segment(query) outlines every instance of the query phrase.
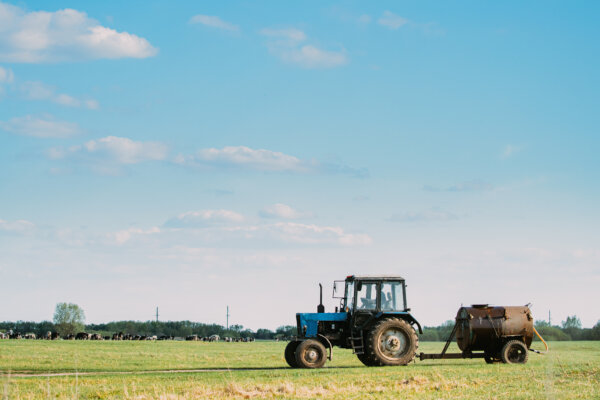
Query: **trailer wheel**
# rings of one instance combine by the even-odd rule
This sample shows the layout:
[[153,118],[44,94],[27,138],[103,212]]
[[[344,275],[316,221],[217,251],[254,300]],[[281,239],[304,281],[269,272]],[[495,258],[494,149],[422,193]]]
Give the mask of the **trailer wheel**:
[[487,364],[491,364],[496,363],[501,361],[498,357],[497,355],[491,355],[486,353],[484,356],[484,359]]
[[368,332],[366,343],[366,353],[369,359],[372,360],[374,366],[387,366],[406,365],[415,358],[418,347],[418,338],[414,329],[409,323],[404,320],[396,318],[390,318],[381,321],[374,325],[372,329]]
[[511,340],[505,344],[501,351],[501,358],[504,363],[515,364],[523,364],[527,362],[528,358],[528,350],[526,346],[522,341],[518,340]]
[[312,339],[308,339],[299,343],[295,352],[295,359],[298,367],[305,368],[319,368],[323,367],[327,359],[326,350],[323,344],[318,341]]
[[301,341],[297,340],[293,340],[288,343],[285,349],[284,355],[285,359],[289,366],[293,368],[297,368],[299,367],[296,361],[295,354],[297,348]]

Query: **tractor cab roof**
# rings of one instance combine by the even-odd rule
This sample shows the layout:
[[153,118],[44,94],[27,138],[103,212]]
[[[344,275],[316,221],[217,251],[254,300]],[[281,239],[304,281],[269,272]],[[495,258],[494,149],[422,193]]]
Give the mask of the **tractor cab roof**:
[[364,280],[377,281],[402,281],[406,280],[402,277],[397,275],[350,275],[346,277],[346,281]]

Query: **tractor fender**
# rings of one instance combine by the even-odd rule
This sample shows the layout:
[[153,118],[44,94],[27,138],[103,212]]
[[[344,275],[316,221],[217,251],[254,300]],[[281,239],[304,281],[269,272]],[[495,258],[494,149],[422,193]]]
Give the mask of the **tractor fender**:
[[377,319],[389,317],[393,317],[400,318],[404,320],[405,320],[412,325],[416,325],[420,334],[424,334],[422,328],[420,324],[410,313],[406,312],[388,312],[384,313],[380,312],[375,316]]
[[329,339],[325,336],[321,334],[317,334],[317,337],[322,344],[329,350],[329,354],[327,358],[328,358],[330,362],[332,359],[333,348],[332,344]]

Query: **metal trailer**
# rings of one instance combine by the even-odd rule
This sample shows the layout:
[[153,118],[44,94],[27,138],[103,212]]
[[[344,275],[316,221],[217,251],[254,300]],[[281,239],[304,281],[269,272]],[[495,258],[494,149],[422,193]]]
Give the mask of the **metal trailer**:
[[[420,353],[419,357],[421,361],[431,359],[483,358],[488,363],[500,362],[509,363],[527,363],[528,355],[535,331],[532,314],[528,306],[499,306],[493,307],[486,304],[480,304],[469,307],[461,307],[458,311],[453,329],[441,353],[437,354],[430,354]],[[448,347],[455,337],[461,353],[447,353]]]

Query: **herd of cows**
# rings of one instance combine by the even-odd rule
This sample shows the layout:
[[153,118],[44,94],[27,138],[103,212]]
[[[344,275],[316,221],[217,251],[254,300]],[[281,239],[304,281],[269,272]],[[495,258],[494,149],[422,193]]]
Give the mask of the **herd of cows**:
[[203,337],[196,335],[190,335],[183,338],[163,335],[159,336],[155,335],[134,335],[121,332],[115,333],[111,336],[103,336],[97,333],[92,333],[80,332],[76,334],[70,334],[62,337],[56,332],[49,331],[44,335],[37,336],[33,333],[24,334],[17,332],[10,331],[6,333],[0,332],[0,339],[4,339],[55,340],[63,339],[64,340],[113,340],[117,341],[126,340],[142,340],[146,341],[165,340],[181,340],[192,341],[215,342],[221,341],[228,342],[254,342],[255,338],[240,338],[224,337],[222,340],[219,335],[212,335],[208,337]]

